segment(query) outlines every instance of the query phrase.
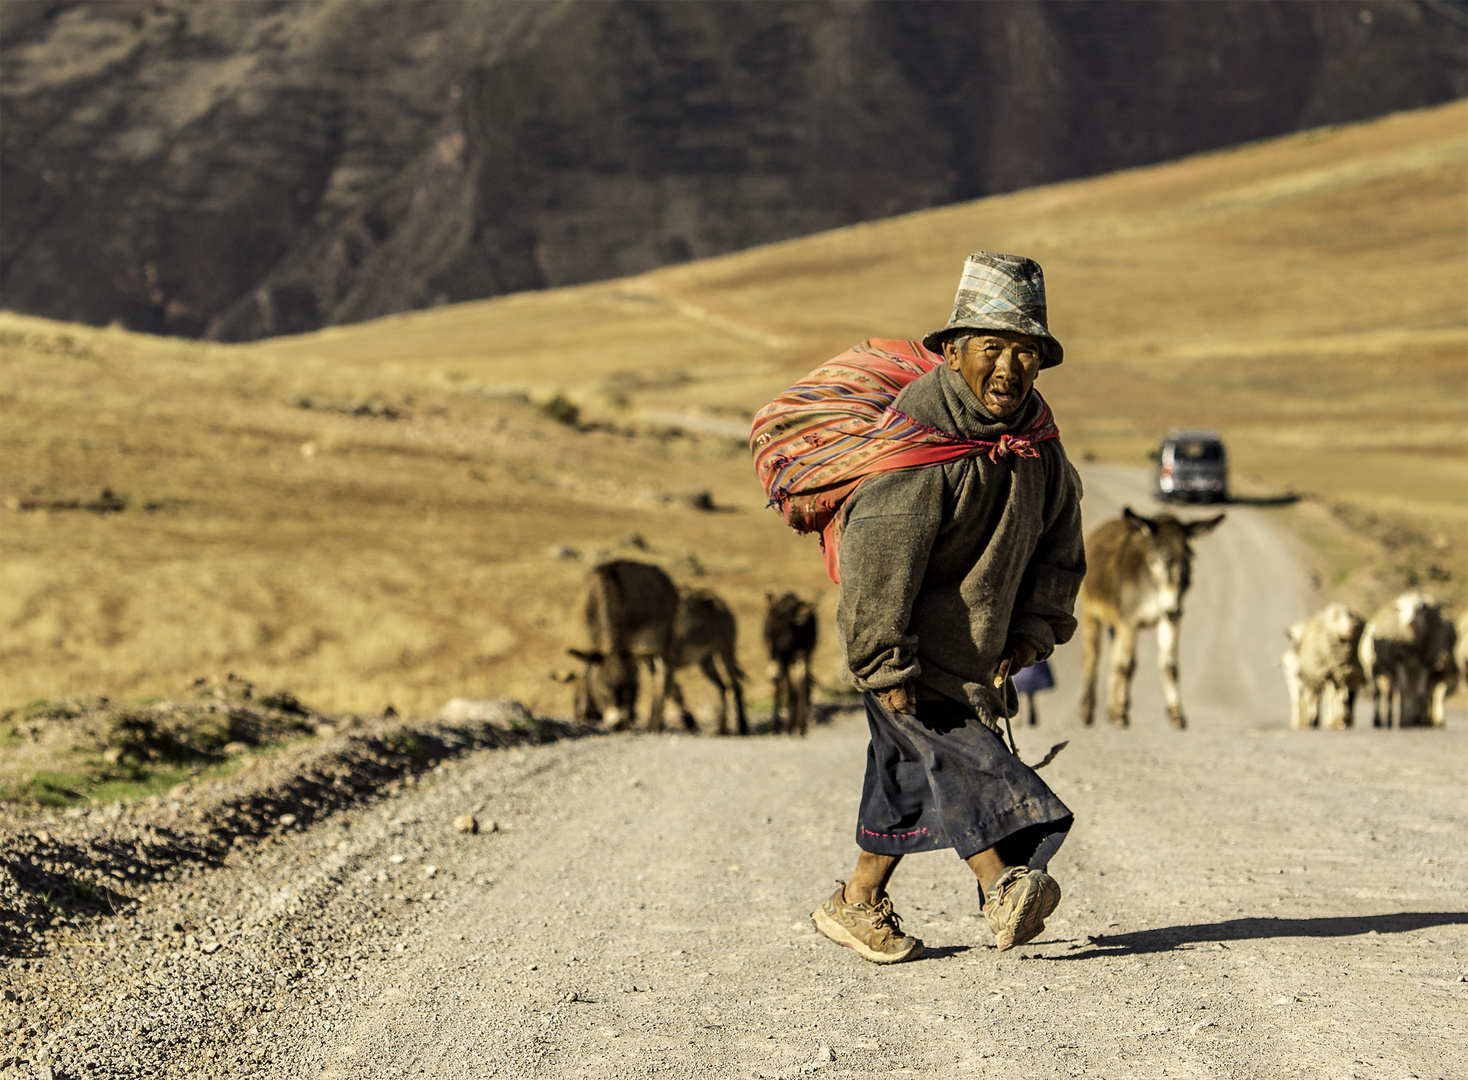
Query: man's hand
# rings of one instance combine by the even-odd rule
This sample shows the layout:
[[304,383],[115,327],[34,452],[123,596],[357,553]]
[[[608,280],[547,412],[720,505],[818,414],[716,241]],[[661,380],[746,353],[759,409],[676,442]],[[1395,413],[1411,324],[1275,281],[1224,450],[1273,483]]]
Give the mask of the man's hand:
[[1015,674],[1034,663],[1037,657],[1037,651],[1031,643],[1021,637],[1010,641],[1006,648],[1006,655],[997,668],[994,683],[996,689],[1003,688],[1005,678]]
[[915,716],[916,706],[916,699],[915,688],[911,680],[906,680],[901,684],[888,690],[879,692],[876,696],[881,703],[889,712]]

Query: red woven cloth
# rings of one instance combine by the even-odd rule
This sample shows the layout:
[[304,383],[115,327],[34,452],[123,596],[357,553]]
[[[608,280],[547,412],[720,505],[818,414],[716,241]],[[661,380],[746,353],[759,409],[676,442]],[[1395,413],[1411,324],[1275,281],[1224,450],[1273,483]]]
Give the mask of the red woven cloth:
[[796,532],[820,532],[829,576],[839,583],[839,508],[865,478],[881,473],[940,464],[984,453],[994,462],[1005,456],[1038,457],[1037,443],[1059,436],[1047,404],[1034,423],[1022,433],[1002,435],[998,440],[970,440],[927,427],[891,406],[904,386],[944,362],[941,356],[912,341],[871,338],[812,371],[756,414],[750,431],[755,467],[772,503]]

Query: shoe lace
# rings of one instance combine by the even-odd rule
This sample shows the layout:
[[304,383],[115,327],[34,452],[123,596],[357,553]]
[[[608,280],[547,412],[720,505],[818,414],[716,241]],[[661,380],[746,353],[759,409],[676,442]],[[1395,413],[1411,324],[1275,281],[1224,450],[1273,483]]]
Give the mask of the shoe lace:
[[895,935],[901,935],[900,918],[894,910],[890,898],[884,896],[872,906],[873,914],[873,925],[875,929],[887,928]]
[[1001,875],[991,886],[991,890],[987,896],[985,901],[1002,901],[1007,895],[1030,871],[1025,867],[1013,867],[1004,871]]

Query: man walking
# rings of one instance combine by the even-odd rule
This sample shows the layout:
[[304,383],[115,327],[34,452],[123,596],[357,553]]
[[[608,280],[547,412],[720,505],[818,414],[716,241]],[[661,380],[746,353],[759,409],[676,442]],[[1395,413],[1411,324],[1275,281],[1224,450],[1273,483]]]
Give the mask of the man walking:
[[1072,822],[1071,812],[1003,741],[1001,730],[1018,705],[1007,677],[1046,657],[1075,631],[1073,608],[1085,569],[1078,476],[1065,455],[1045,401],[1032,388],[1040,370],[1060,364],[1064,351],[1048,329],[1042,270],[1032,259],[981,252],[967,259],[949,324],[922,339],[932,369],[906,383],[883,418],[911,421],[928,446],[949,447],[936,464],[892,467],[857,479],[827,529],[828,564],[834,557],[842,586],[836,620],[850,678],[863,693],[871,736],[857,829],[860,856],[850,878],[812,915],[821,933],[876,963],[900,962],[921,955],[922,941],[903,933],[886,888],[903,855],[951,846],[978,877],[982,908],[1001,951],[1034,939],[1061,898],[1060,886],[1044,870]]

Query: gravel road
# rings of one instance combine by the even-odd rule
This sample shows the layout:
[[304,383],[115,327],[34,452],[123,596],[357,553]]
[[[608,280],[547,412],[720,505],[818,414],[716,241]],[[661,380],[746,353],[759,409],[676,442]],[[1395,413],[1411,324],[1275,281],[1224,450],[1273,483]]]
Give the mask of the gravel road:
[[[878,968],[816,935],[807,916],[849,869],[866,736],[861,717],[842,713],[804,740],[618,736],[468,754],[380,802],[234,851],[223,865],[154,888],[136,917],[96,922],[54,941],[52,954],[0,968],[0,1076],[474,1077],[966,1077],[970,1076],[1468,1078],[1468,830],[1468,722],[1456,713],[1445,731],[1289,733],[1276,656],[1285,624],[1307,606],[1287,549],[1261,511],[1234,506],[1223,528],[1202,542],[1183,632],[1183,696],[1193,726],[1182,734],[1167,727],[1151,659],[1143,654],[1131,730],[1076,725],[1076,645],[1056,658],[1061,690],[1042,699],[1042,726],[1016,732],[1028,761],[1063,737],[1072,742],[1045,774],[1079,820],[1052,868],[1066,897],[1039,940],[1002,956],[992,948],[970,872],[948,852],[908,859],[892,884],[895,906],[930,949],[920,962]],[[1124,499],[1148,507],[1137,472],[1087,469],[1087,511],[1104,517]],[[485,827],[475,836],[455,833],[450,821],[471,810]]]

